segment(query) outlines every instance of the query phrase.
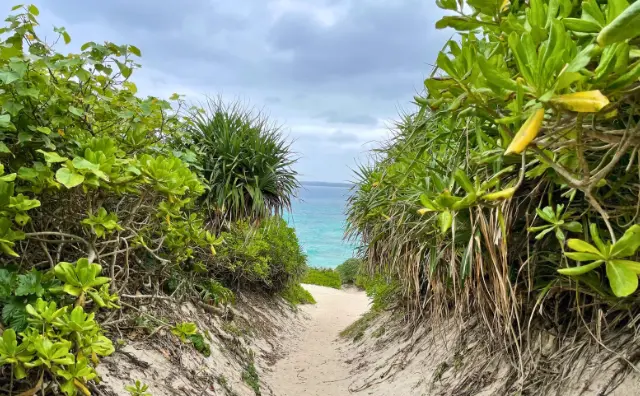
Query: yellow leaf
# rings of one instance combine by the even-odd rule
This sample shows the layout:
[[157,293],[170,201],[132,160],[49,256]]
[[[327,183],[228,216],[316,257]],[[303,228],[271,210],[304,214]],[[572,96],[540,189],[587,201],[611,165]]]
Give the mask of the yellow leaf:
[[515,187],[511,187],[500,191],[487,194],[486,194],[481,198],[488,201],[494,201],[508,199],[512,197],[516,190],[516,188]]
[[502,3],[501,8],[500,6],[500,11],[503,12],[510,8],[510,0],[504,0]]
[[66,136],[65,135],[65,133],[63,129],[58,129],[57,133],[62,137]]
[[27,34],[26,37],[27,39],[32,41],[32,39],[33,41],[35,37],[31,34]]
[[417,212],[419,215],[423,215],[427,213],[433,211],[427,208],[422,208],[417,211]]
[[520,153],[525,150],[529,143],[536,137],[540,130],[544,116],[544,109],[539,109],[530,115],[526,122],[523,124],[518,132],[515,136],[505,152],[505,156],[512,153]]
[[599,90],[594,90],[592,91],[587,91],[579,92],[557,96],[551,99],[551,101],[569,110],[577,112],[586,113],[598,112],[599,111],[610,103],[607,97],[602,94]]
[[73,382],[75,387],[79,390],[85,395],[87,396],[91,396],[91,393],[87,387],[82,383],[76,379],[74,379]]
[[211,254],[215,256],[217,253],[215,247],[212,245],[210,245],[210,248]]

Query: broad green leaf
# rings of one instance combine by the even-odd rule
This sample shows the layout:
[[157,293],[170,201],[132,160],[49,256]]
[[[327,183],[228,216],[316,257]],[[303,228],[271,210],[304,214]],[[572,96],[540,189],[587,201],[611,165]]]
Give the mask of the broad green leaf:
[[437,30],[438,29],[452,28],[459,31],[464,31],[473,30],[479,28],[485,24],[480,21],[468,17],[456,16],[446,16],[441,19],[437,21],[435,26]]
[[442,9],[453,10],[453,11],[457,10],[457,1],[455,0],[436,0],[436,3],[438,7]]
[[44,157],[45,161],[48,163],[53,163],[64,162],[68,160],[68,159],[69,158],[60,156],[58,153],[54,152],[48,152],[38,149],[40,150],[36,150],[36,152],[41,153]]
[[456,71],[453,64],[449,58],[445,53],[441,52],[440,52],[437,59],[437,65],[451,77],[457,79],[459,79]]
[[640,3],[636,0],[632,5],[628,7],[623,11],[600,32],[597,38],[598,44],[603,47],[615,43],[621,42],[628,39],[632,39],[640,35]]
[[79,117],[81,117],[84,115],[84,111],[73,106],[69,106],[69,112],[70,112],[75,115]]
[[0,153],[11,153],[11,152],[7,146],[4,142],[0,142]]
[[562,227],[567,230],[571,232],[577,233],[581,233],[583,231],[582,224],[576,221],[572,221],[574,222],[565,223]]
[[589,264],[582,266],[564,268],[556,270],[561,274],[571,276],[577,275],[581,275],[589,272],[600,266],[605,261],[599,260]]
[[74,168],[82,170],[91,170],[89,171],[99,170],[99,165],[91,162],[82,157],[75,157],[72,162],[74,167]]
[[497,86],[508,91],[517,91],[517,84],[510,76],[502,74],[492,65],[489,64],[483,57],[479,56],[476,59],[478,65],[482,73],[489,83]]
[[567,252],[566,251],[565,256],[571,259],[579,262],[590,261],[602,260],[602,257],[600,255],[592,253],[571,252]]
[[29,131],[23,130],[18,133],[18,142],[22,144],[30,142],[33,138],[33,133],[32,133]]
[[141,57],[141,52],[138,47],[132,45],[128,45],[130,46],[128,47],[130,52],[139,57]]
[[606,273],[612,290],[617,297],[624,297],[628,296],[637,290],[638,286],[638,275],[626,266],[614,264],[612,260],[606,263]]
[[592,253],[597,255],[602,258],[601,252],[594,246],[582,240],[578,239],[569,239],[567,242],[567,246],[573,250],[584,253]]
[[598,23],[591,21],[583,19],[571,18],[566,18],[562,20],[565,27],[570,30],[577,32],[590,33],[600,33],[601,27]]
[[8,114],[3,114],[1,115],[0,116],[0,128],[5,128],[3,129],[12,128],[13,126],[13,124],[11,122],[11,116]]
[[35,5],[31,4],[28,8],[28,12],[34,15],[35,16],[39,16],[39,10]]
[[611,250],[611,258],[617,258],[628,257],[634,255],[640,246],[640,225],[636,224],[629,228],[624,234],[613,246]]
[[51,133],[51,129],[47,127],[41,127],[43,126],[35,128],[37,131],[46,134],[44,135],[49,135]]
[[68,188],[72,188],[81,184],[84,180],[84,176],[80,174],[74,172],[67,168],[60,168],[56,173],[56,180]]
[[17,73],[10,71],[0,70],[0,81],[5,84],[9,84],[20,79],[20,77]]
[[20,296],[35,295],[39,297],[44,294],[44,289],[42,285],[42,274],[38,271],[32,271],[26,274],[18,275],[17,280],[17,287],[15,291],[16,296]]
[[124,63],[117,60],[115,60],[116,63],[121,73],[125,78],[129,78],[132,73],[132,69],[129,67]]
[[3,109],[13,117],[16,117],[24,107],[24,105],[15,101],[7,100],[7,101],[3,103]]
[[553,210],[554,209],[549,206],[546,207],[542,209],[536,208],[536,212],[541,218],[547,222],[552,224],[556,222],[556,218],[555,214]]
[[640,274],[640,262],[628,260],[611,260],[611,263],[615,265],[624,267],[632,271],[637,274]]

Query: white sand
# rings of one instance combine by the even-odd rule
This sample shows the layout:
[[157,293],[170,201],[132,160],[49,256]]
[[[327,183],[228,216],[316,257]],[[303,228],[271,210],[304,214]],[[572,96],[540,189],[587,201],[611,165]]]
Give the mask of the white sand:
[[355,290],[339,290],[313,285],[302,285],[316,298],[317,304],[301,306],[301,310],[311,318],[306,322],[301,332],[292,335],[286,342],[291,347],[288,355],[276,363],[267,380],[276,396],[340,396],[349,395],[348,387],[352,380],[350,373],[352,367],[345,363],[348,357],[345,344],[338,340],[340,332],[368,310],[369,300],[364,292]]

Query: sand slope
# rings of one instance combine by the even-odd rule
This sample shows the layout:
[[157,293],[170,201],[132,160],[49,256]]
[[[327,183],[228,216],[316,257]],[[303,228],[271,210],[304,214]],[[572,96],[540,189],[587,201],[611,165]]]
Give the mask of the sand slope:
[[277,362],[267,376],[266,382],[269,383],[276,396],[338,396],[349,395],[348,387],[352,380],[350,373],[352,368],[345,362],[348,358],[347,346],[337,339],[340,332],[368,310],[369,301],[364,292],[355,290],[339,290],[313,285],[302,285],[316,298],[317,304],[301,306],[301,311],[309,317],[301,331],[290,335],[286,342],[291,347],[287,356]]

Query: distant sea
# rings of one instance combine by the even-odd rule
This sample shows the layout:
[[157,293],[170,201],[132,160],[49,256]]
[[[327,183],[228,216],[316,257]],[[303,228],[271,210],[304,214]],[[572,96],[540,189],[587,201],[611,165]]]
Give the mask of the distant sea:
[[298,197],[292,201],[292,212],[284,214],[288,223],[295,229],[300,242],[308,258],[308,265],[314,267],[328,267],[333,268],[354,255],[355,244],[350,244],[343,240],[345,228],[345,212],[346,202],[349,192],[349,185],[330,183],[320,183],[308,182],[303,184],[298,193]]

